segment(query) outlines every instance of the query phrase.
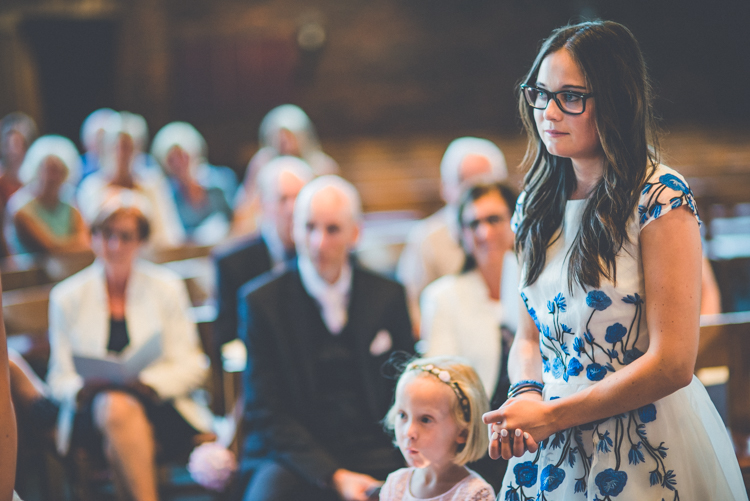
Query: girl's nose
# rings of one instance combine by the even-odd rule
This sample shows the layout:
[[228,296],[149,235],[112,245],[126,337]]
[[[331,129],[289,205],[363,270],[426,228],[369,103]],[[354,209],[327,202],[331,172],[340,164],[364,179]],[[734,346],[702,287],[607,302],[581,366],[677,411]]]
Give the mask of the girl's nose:
[[556,102],[553,98],[548,104],[546,108],[543,112],[544,118],[551,121],[559,121],[562,117],[563,113]]

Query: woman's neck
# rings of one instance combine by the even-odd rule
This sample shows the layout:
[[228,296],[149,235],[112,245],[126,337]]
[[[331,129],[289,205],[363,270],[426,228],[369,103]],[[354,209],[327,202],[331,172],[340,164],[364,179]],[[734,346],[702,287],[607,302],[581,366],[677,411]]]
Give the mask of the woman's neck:
[[54,210],[58,205],[60,200],[59,197],[59,193],[56,192],[52,193],[46,193],[42,192],[37,194],[37,200],[41,206],[50,211]]
[[503,264],[502,259],[497,262],[493,261],[481,262],[483,263],[477,262],[477,268],[485,282],[488,288],[490,298],[496,301],[500,300],[500,294]]
[[572,159],[572,163],[576,178],[576,188],[569,198],[572,200],[587,199],[591,192],[603,176],[603,170],[604,156],[598,156],[593,158],[579,159]]
[[433,463],[423,468],[419,468],[415,469],[410,482],[409,490],[414,497],[421,498],[430,498],[439,496],[447,492],[463,479],[469,475],[468,470],[463,466],[457,465],[450,460],[440,465]]

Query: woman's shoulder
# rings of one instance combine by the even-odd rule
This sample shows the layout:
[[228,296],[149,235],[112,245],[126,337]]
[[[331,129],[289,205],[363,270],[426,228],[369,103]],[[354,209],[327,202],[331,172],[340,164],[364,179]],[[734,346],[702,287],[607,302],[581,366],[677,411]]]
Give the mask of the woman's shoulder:
[[523,211],[525,200],[527,197],[527,191],[523,190],[517,198],[516,202],[511,219],[511,227],[513,232],[516,233],[519,226],[523,218]]
[[651,222],[663,216],[670,211],[685,205],[692,211],[696,219],[700,222],[693,194],[684,177],[672,168],[659,164],[649,176],[641,191],[637,209],[639,229],[641,229]]
[[94,263],[72,275],[62,280],[51,289],[50,296],[50,301],[58,301],[66,299],[73,298],[87,290],[90,286],[98,281],[103,281],[104,277],[103,270],[100,263],[96,261]]
[[158,264],[142,259],[138,259],[134,265],[133,272],[143,277],[156,284],[161,284],[165,286],[172,287],[176,285],[183,284],[182,278],[175,272],[166,266]]

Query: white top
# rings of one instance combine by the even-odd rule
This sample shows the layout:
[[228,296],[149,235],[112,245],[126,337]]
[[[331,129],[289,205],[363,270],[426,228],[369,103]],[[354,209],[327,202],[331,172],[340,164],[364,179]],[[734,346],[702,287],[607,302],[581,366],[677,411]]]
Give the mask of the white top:
[[421,338],[427,342],[427,356],[454,355],[467,359],[477,372],[490,399],[496,387],[501,368],[501,356],[503,345],[500,328],[501,324],[515,333],[518,321],[518,268],[514,255],[508,252],[504,261],[500,302],[490,299],[488,288],[480,272],[476,269],[460,274],[443,276],[425,288],[421,302],[422,321]]
[[412,495],[409,489],[412,476],[416,468],[410,467],[400,469],[388,475],[387,479],[380,492],[380,501],[491,501],[495,499],[495,494],[493,488],[479,475],[469,468],[465,468],[469,474],[448,491],[439,496],[428,498],[418,498]]
[[455,211],[446,205],[445,207],[423,220],[416,223],[408,235],[406,244],[399,259],[396,275],[398,280],[405,286],[411,316],[414,323],[418,326],[420,315],[419,306],[420,296],[425,287],[435,280],[445,275],[459,273],[465,260],[465,254],[457,239],[457,225]]

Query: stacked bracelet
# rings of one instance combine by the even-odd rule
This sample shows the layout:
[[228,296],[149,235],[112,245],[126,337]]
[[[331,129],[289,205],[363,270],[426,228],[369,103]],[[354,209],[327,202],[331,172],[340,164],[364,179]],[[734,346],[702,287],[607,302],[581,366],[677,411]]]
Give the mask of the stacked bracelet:
[[544,386],[541,382],[533,380],[523,380],[518,382],[511,385],[507,395],[508,398],[512,398],[524,393],[528,392],[533,391],[537,392],[541,394]]

